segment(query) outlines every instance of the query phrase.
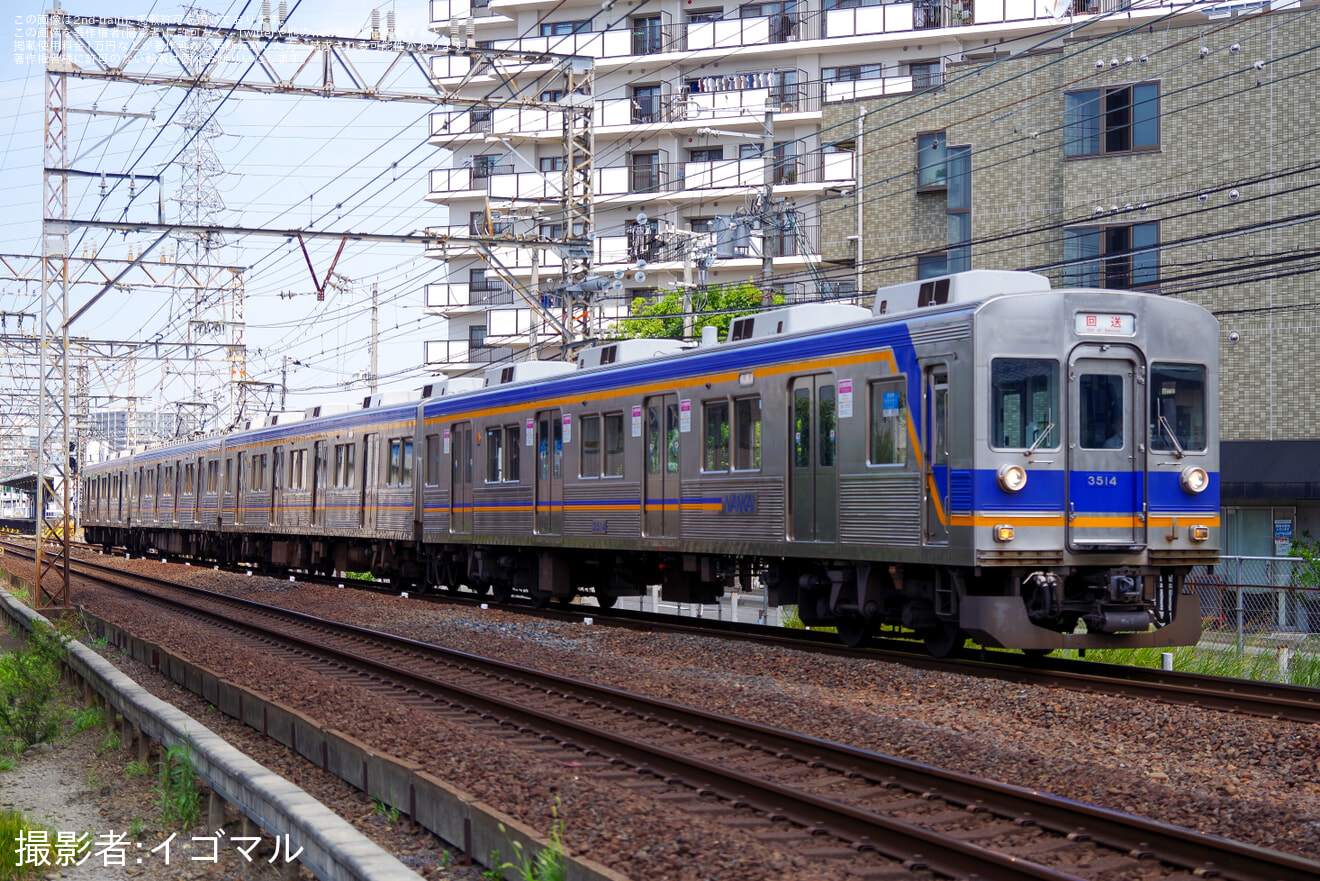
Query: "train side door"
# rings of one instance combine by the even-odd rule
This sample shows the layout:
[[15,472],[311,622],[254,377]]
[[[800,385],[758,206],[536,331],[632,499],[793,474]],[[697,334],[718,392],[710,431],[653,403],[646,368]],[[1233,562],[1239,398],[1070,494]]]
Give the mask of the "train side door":
[[315,441],[313,448],[311,483],[312,497],[311,520],[312,525],[324,525],[326,505],[326,477],[327,441]]
[[791,539],[797,541],[833,542],[837,540],[837,400],[835,380],[831,374],[817,374],[793,378],[790,390],[790,469]]
[[536,418],[537,465],[535,506],[536,510],[536,533],[557,535],[562,532],[563,510],[563,429],[560,410],[539,411]]
[[192,518],[194,522],[200,522],[201,518],[201,503],[203,494],[205,467],[205,458],[199,458],[196,463],[196,472],[194,476],[194,504]]
[[269,523],[274,524],[279,524],[282,493],[283,448],[277,445],[273,450],[271,456],[270,489],[270,500]]
[[[380,472],[379,457],[379,434],[368,434],[363,437],[361,483],[359,518],[360,525],[370,531],[376,527],[377,492]],[[345,483],[352,487],[354,466],[351,455],[353,443],[351,439],[346,446]]]
[[1139,467],[1140,427],[1145,426],[1143,396],[1135,393],[1136,378],[1142,373],[1137,354],[1123,346],[1081,346],[1073,352],[1069,365],[1070,430],[1067,527],[1069,547],[1078,550],[1144,546],[1146,542],[1143,475]]
[[471,422],[453,424],[451,428],[451,455],[450,532],[457,534],[471,534],[473,527],[473,439]]
[[948,368],[943,364],[926,367],[924,372],[923,417],[923,450],[924,540],[927,545],[946,545],[949,540],[948,501],[949,483],[949,402]]
[[679,473],[680,434],[678,401],[676,393],[647,397],[645,405],[645,425],[644,532],[645,536],[676,536],[680,535],[681,488]]
[[245,523],[246,492],[250,478],[247,471],[248,454],[239,452],[236,458],[236,494],[234,522],[238,524]]

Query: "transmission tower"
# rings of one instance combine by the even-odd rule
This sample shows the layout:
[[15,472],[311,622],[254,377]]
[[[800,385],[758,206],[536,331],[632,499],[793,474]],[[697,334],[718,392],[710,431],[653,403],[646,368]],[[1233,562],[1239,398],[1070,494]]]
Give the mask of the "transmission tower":
[[[227,425],[235,419],[239,384],[245,377],[245,362],[242,347],[243,285],[237,276],[227,284],[210,287],[193,287],[176,289],[177,314],[188,314],[187,343],[228,343],[234,346],[224,360],[194,358],[178,375],[186,379],[188,388],[180,389],[177,383],[164,387],[166,408],[176,410],[175,433],[179,437]],[[187,227],[218,227],[225,207],[218,185],[225,172],[216,145],[223,132],[213,117],[222,97],[216,90],[193,88],[187,92],[178,118],[184,146],[176,161],[182,175],[176,197],[179,223]],[[212,12],[191,4],[183,12],[184,24],[199,29],[178,42],[188,70],[205,70],[216,50],[214,42],[202,36],[202,29],[214,27],[217,18]],[[204,267],[217,261],[217,252],[225,243],[215,228],[176,233],[175,260]]]

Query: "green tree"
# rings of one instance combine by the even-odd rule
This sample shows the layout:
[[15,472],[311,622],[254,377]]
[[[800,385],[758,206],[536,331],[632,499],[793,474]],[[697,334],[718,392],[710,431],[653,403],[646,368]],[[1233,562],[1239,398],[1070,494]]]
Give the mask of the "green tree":
[[[692,310],[695,315],[694,334],[699,337],[702,327],[711,326],[716,328],[721,340],[726,340],[731,322],[738,317],[754,313],[761,308],[762,291],[749,280],[739,284],[711,286],[692,292]],[[626,338],[654,338],[683,339],[683,297],[681,292],[672,292],[652,300],[638,296],[631,305],[631,317],[620,321],[616,328],[620,335]],[[783,305],[783,295],[775,294],[771,301],[776,305]]]

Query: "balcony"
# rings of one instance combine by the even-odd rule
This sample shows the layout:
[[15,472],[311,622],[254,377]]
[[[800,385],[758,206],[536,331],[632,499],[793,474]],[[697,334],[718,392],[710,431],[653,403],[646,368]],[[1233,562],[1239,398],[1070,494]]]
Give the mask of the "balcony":
[[431,139],[454,138],[464,136],[482,136],[492,133],[506,133],[517,132],[521,135],[542,132],[548,137],[562,137],[562,114],[538,108],[516,107],[474,108],[434,112],[429,115],[429,129]]
[[514,301],[514,293],[504,284],[495,279],[473,284],[454,283],[450,284],[439,283],[424,285],[424,308],[430,314],[445,316],[466,312],[480,311],[492,306],[511,305]]
[[442,25],[446,25],[454,19],[466,19],[470,14],[475,18],[497,15],[490,10],[490,0],[430,0],[430,20],[434,29]]
[[504,360],[513,356],[513,349],[506,347],[478,345],[474,346],[467,340],[445,340],[431,341],[424,341],[424,359],[427,367],[436,367],[448,365],[464,365],[490,363]]
[[[597,169],[595,192],[598,197],[611,195],[677,193],[690,190],[735,189],[763,186],[765,182],[766,164],[761,157],[749,159],[734,159],[704,162],[670,162],[623,166],[609,166]],[[773,161],[773,182],[777,185],[813,184],[851,181],[853,177],[853,154],[849,152],[813,153],[808,156],[777,158]]]
[[[714,247],[715,237],[713,232],[695,240],[687,236],[670,238],[659,232],[649,231],[630,224],[627,236],[600,236],[596,238],[595,261],[597,266],[633,263],[641,259],[653,264],[672,263],[680,266],[689,248]],[[740,238],[747,243],[736,247],[735,259],[760,260],[767,245],[771,258],[804,257],[820,254],[820,227],[818,223],[807,224],[788,219],[782,224],[785,228],[772,230],[767,239],[757,229]]]

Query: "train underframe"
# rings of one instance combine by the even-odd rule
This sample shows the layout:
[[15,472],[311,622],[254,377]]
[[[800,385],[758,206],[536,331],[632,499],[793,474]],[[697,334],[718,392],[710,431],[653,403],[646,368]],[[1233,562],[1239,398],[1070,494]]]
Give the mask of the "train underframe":
[[[241,533],[87,527],[88,541],[139,555],[151,554],[250,567],[263,572],[305,571],[328,575],[338,572],[369,572],[406,590],[436,590],[463,586],[502,602],[525,596],[534,606],[570,601],[580,593],[590,593],[604,609],[612,607],[619,597],[643,595],[656,584],[664,601],[676,603],[715,603],[730,590],[750,590],[757,580],[765,587],[768,606],[795,606],[803,625],[835,627],[844,643],[857,646],[882,628],[903,628],[916,634],[934,656],[950,655],[970,636],[979,644],[1044,653],[1059,647],[1087,648],[1187,644],[1199,635],[1199,610],[1178,616],[1187,567],[963,567],[652,552],[616,552]],[[1195,631],[1185,619],[1180,627],[1172,627],[1178,617],[1194,619]]]

